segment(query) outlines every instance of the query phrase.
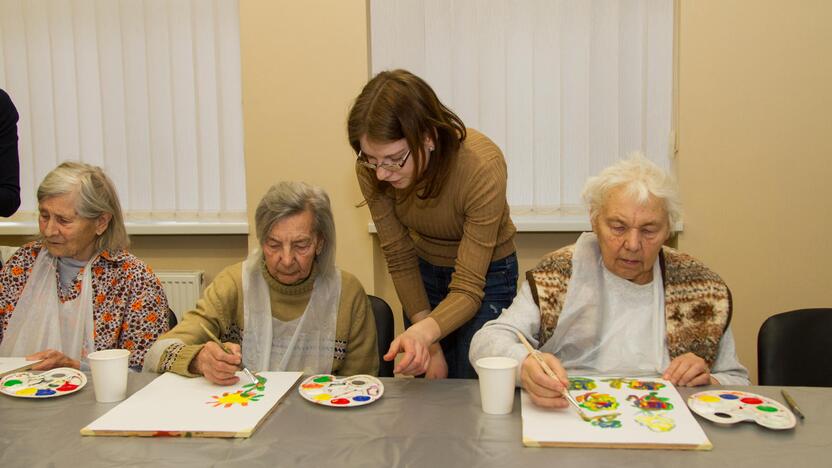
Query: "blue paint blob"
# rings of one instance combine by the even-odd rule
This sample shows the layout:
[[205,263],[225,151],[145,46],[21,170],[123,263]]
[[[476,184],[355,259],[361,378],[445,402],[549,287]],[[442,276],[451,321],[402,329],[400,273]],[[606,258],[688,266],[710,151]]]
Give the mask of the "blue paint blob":
[[361,395],[353,397],[353,399],[354,401],[361,402],[369,401],[371,398],[372,397]]
[[739,399],[739,396],[731,394],[720,394],[719,397],[726,400],[734,400]]
[[51,389],[39,389],[35,395],[38,396],[43,396],[52,395],[56,393],[56,391]]

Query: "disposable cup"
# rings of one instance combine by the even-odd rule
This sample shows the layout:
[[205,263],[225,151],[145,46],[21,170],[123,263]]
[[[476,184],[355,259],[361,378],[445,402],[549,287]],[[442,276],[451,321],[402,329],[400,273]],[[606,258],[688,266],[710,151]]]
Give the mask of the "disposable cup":
[[96,402],[107,403],[121,401],[126,397],[129,350],[121,349],[110,349],[91,353],[87,356],[92,375]]
[[512,412],[515,392],[515,375],[518,362],[512,358],[504,357],[487,357],[476,360],[475,367],[478,374],[483,413],[492,414],[507,414]]

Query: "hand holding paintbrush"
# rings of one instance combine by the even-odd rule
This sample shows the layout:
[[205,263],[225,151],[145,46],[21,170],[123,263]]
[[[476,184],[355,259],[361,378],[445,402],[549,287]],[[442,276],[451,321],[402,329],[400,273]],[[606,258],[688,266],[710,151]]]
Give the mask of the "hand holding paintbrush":
[[585,421],[590,421],[596,417],[590,417],[584,414],[576,400],[571,395],[568,391],[568,380],[565,384],[550,367],[546,363],[540,352],[532,347],[523,334],[518,331],[516,334],[533,358],[547,375],[559,383],[562,387],[561,392],[562,397],[574,407],[581,418]]
[[[200,323],[200,325],[204,331],[213,342],[217,344],[224,353],[230,355],[235,354],[211,332],[204,324]],[[258,380],[247,368],[243,367],[242,369],[245,375],[250,379],[252,384],[257,384]],[[215,383],[224,384],[228,383],[223,379],[218,379],[212,376],[208,375],[203,370],[203,375],[209,380]],[[197,361],[205,350],[205,348],[195,357],[194,361]]]

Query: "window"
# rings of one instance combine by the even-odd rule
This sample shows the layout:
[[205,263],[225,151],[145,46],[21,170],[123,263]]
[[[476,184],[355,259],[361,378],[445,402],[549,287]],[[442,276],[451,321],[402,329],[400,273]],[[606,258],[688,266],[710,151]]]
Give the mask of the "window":
[[[641,151],[661,167],[669,169],[672,144],[673,24],[673,0],[600,0],[582,1],[528,0],[371,0],[371,65],[373,74],[386,69],[405,68],[427,80],[443,102],[459,114],[467,126],[482,130],[504,150],[509,168],[508,199],[516,222],[518,217],[532,219],[551,214],[586,216],[579,195],[587,178],[631,151]],[[588,227],[588,222],[571,219],[569,225]]]
[[115,182],[129,224],[169,225],[173,222],[233,226],[229,230],[215,229],[209,232],[247,232],[243,144],[238,3],[234,0],[48,1],[0,0],[0,84],[12,97],[22,118],[19,122],[22,206],[17,220],[35,219],[35,190],[42,178],[62,160],[73,159],[101,166]]

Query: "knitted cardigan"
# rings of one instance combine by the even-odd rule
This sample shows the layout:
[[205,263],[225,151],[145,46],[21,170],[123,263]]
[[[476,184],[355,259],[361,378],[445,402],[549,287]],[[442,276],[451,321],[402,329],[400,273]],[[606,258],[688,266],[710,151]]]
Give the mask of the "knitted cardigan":
[[[690,351],[703,359],[711,366],[716,359],[720,340],[730,322],[732,314],[732,300],[730,290],[719,276],[693,257],[665,246],[659,256],[665,296],[666,343],[671,359]],[[526,273],[534,300],[540,310],[541,320],[537,338],[541,345],[550,339],[554,331],[565,300],[569,281],[572,273],[572,259],[574,244],[551,253],[542,259],[535,268]]]

